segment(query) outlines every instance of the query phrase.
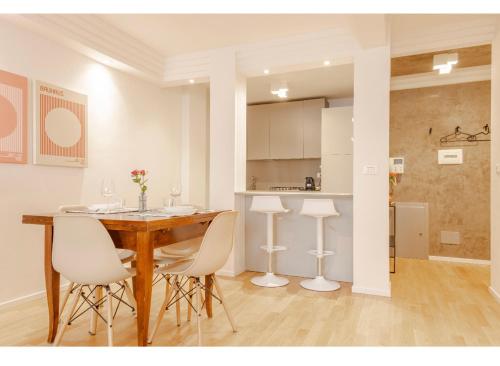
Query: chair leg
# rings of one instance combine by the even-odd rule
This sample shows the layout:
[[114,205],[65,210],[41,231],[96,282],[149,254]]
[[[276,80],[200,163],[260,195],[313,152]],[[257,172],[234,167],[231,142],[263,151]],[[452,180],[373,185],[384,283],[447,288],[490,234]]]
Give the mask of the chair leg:
[[202,346],[202,298],[201,294],[202,290],[201,285],[199,281],[199,277],[196,280],[196,285],[197,305],[197,316],[198,336],[198,346]]
[[55,346],[59,346],[67,326],[68,325],[70,321],[77,304],[80,297],[82,291],[82,287],[80,286],[77,293],[74,295],[75,297],[71,306],[70,310],[67,314],[58,332],[53,345]]
[[233,332],[237,332],[236,324],[235,323],[231,313],[227,305],[219,284],[217,279],[215,275],[213,275],[213,281],[218,295],[221,300],[222,304],[233,330]]
[[[99,305],[95,306],[94,305],[92,311],[91,309],[91,314],[89,332],[90,335],[95,335],[96,333],[97,324],[98,316],[97,312],[99,312]],[[93,302],[97,304],[101,301],[102,297],[102,286],[97,286],[95,290],[94,291],[93,298]]]
[[163,318],[172,293],[172,286],[169,285],[168,281],[170,278],[168,275],[167,280],[166,289],[164,302],[163,302],[156,320],[155,324],[151,333],[148,340],[148,343],[152,343],[153,340],[161,322]]
[[133,307],[132,313],[135,314],[136,314],[137,306],[136,302],[135,297],[131,288],[127,280],[124,280],[123,283],[127,297],[131,306]]
[[63,314],[67,301],[72,291],[74,286],[74,282],[70,282],[65,292],[62,302],[60,312],[60,314]]
[[187,321],[191,321],[192,313],[193,296],[192,291],[194,287],[194,281],[196,281],[192,278],[190,279],[189,280],[189,287],[188,292],[190,295],[189,294],[188,312],[187,317]]
[[179,326],[181,325],[180,306],[180,294],[179,281],[179,277],[177,276],[176,275],[174,279],[175,289],[175,300],[176,310],[177,326]]
[[107,304],[107,328],[108,342],[108,346],[112,347],[113,345],[113,331],[112,327],[113,319],[112,295],[112,292],[109,285],[106,285],[105,290],[106,288]]

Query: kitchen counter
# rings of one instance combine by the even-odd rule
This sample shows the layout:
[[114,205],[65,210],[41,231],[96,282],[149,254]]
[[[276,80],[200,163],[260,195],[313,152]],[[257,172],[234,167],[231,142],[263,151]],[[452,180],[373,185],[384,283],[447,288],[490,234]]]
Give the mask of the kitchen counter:
[[267,195],[290,196],[305,196],[326,197],[352,197],[352,193],[334,193],[318,191],[272,191],[250,190],[240,192],[236,192],[235,194],[248,196],[261,195]]
[[325,277],[334,280],[352,282],[352,262],[353,215],[352,194],[332,193],[316,191],[246,191],[238,193],[241,204],[239,208],[245,223],[244,231],[245,241],[245,259],[246,269],[252,271],[265,272],[267,267],[267,254],[259,247],[266,244],[266,215],[256,212],[250,211],[253,196],[260,195],[279,195],[285,208],[290,209],[287,213],[276,215],[275,222],[275,239],[277,245],[283,245],[287,247],[286,251],[276,253],[274,260],[276,273],[286,275],[314,278],[316,273],[316,258],[307,252],[316,248],[316,219],[300,214],[304,199],[313,197],[331,198],[334,202],[336,208],[340,215],[324,218],[324,244],[326,250],[332,250],[337,254],[325,257],[324,262]]

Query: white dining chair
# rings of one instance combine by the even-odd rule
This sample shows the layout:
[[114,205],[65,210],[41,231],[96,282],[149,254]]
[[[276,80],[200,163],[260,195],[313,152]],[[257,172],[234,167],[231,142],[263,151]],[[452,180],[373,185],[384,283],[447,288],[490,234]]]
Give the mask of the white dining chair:
[[[199,249],[203,238],[203,236],[198,237],[178,242],[162,247],[155,249],[154,263],[156,267],[165,267],[181,261],[192,259]],[[152,283],[154,284],[158,283],[161,279],[165,279],[165,293],[169,293],[169,287],[174,286],[171,282],[172,279],[170,275],[157,273],[156,275],[159,279],[155,278]],[[180,300],[175,303],[176,307],[177,324],[179,327],[181,323],[180,304]],[[192,290],[194,286],[194,280],[190,279],[189,281],[189,286],[188,290],[191,294],[188,300],[192,302]],[[192,309],[188,305],[187,321],[191,321]]]
[[125,267],[121,261],[109,233],[99,220],[90,216],[68,215],[56,215],[54,219],[53,247],[52,262],[54,269],[67,279],[75,284],[74,297],[61,325],[54,342],[54,346],[59,346],[66,328],[76,316],[75,311],[80,298],[90,306],[87,310],[98,312],[97,303],[91,301],[90,296],[83,293],[84,288],[106,289],[107,315],[106,320],[109,346],[113,346],[113,299],[119,300],[118,305],[124,301],[112,291],[110,285],[116,283],[120,284],[127,279],[135,276],[135,269]]
[[[136,252],[132,250],[126,249],[116,248],[117,253],[122,263],[128,263],[134,260]],[[81,211],[83,212],[87,211],[89,207],[85,205],[79,204],[77,205],[65,205],[59,206],[58,211],[60,213],[67,213],[73,211],[77,212]],[[63,296],[62,300],[60,313],[62,314],[67,303],[67,301],[70,295],[75,289],[75,284],[70,281]],[[135,299],[128,283],[125,281],[121,284],[125,286],[127,298],[128,298],[130,303],[135,303]],[[95,325],[97,321],[97,317],[93,311],[91,316],[89,332],[91,335],[95,335]],[[93,300],[96,302],[98,297],[100,296],[100,289],[96,289],[96,291],[91,291]],[[134,314],[136,309],[136,308],[131,309]]]
[[[180,262],[163,268],[161,267],[156,270],[157,273],[167,274],[173,277],[173,285],[171,290],[166,292],[164,301],[161,307],[148,342],[152,342],[167,309],[175,302],[179,302],[181,298],[188,298],[194,291],[197,300],[195,309],[197,317],[198,329],[198,345],[202,345],[202,291],[204,287],[200,278],[209,275],[212,279],[217,293],[217,297],[222,304],[234,332],[237,331],[235,323],[227,305],[218,281],[214,273],[222,268],[228,258],[233,246],[235,229],[238,212],[234,211],[227,211],[216,216],[208,228],[204,236],[198,252],[193,259]],[[187,292],[185,291],[180,283],[180,278],[185,278],[194,280],[194,288]],[[195,308],[193,303],[188,300],[188,306]]]

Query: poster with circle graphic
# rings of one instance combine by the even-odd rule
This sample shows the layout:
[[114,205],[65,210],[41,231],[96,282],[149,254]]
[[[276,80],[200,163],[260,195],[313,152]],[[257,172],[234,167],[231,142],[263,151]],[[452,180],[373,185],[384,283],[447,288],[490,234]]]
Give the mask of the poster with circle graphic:
[[35,151],[34,160],[35,164],[72,167],[87,167],[87,96],[79,93],[46,83],[38,81],[35,84],[35,130],[34,137]]
[[27,164],[28,124],[28,78],[0,70],[0,163],[10,163]]

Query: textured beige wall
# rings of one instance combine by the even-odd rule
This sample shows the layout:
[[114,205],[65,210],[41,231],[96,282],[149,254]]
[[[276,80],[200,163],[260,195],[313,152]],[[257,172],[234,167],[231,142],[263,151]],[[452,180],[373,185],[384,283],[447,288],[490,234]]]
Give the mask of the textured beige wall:
[[[483,142],[463,147],[464,165],[437,165],[437,150],[441,149],[439,138],[452,132],[458,124],[463,131],[472,133],[479,132],[484,124],[490,122],[490,81],[397,91],[391,92],[390,125],[390,156],[405,156],[405,172],[399,185],[394,188],[394,201],[409,201],[428,202],[430,218],[429,255],[486,259],[490,258],[490,214],[489,210],[490,192],[490,142]],[[440,230],[459,231],[461,235],[461,244],[457,245],[440,244]],[[432,134],[428,135],[431,127]]]

